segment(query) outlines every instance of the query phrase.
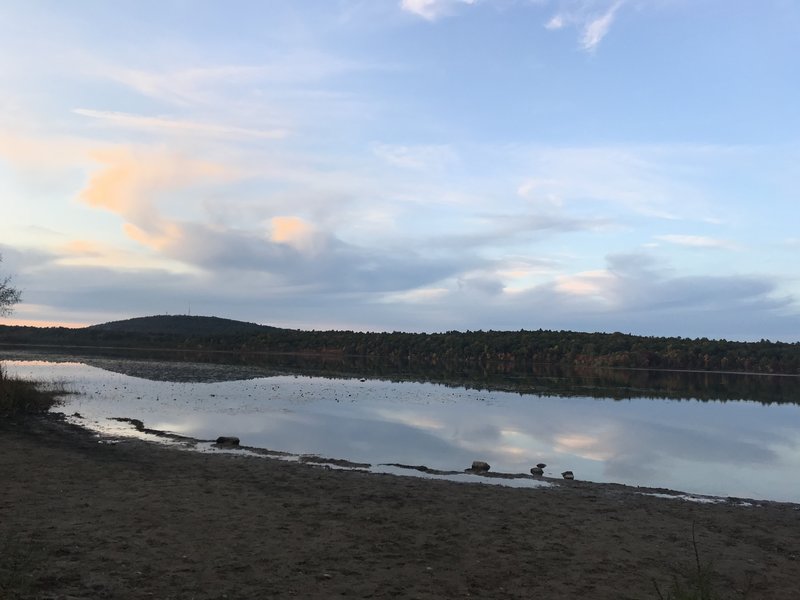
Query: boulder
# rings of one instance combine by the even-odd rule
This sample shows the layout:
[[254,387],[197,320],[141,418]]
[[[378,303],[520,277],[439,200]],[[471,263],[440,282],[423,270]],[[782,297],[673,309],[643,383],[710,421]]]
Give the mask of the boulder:
[[490,469],[490,465],[483,461],[473,461],[472,465],[471,470],[477,472],[488,472]]
[[233,436],[221,436],[216,439],[216,445],[227,446],[239,446],[240,442],[240,438]]
[[543,469],[547,466],[546,465],[545,463],[539,463],[535,466],[538,467],[539,469]]
[[572,471],[565,471],[563,472],[562,473],[562,477],[566,480],[574,480],[574,475]]
[[542,476],[543,474],[543,468],[536,466],[537,467],[532,467],[530,470],[531,474],[535,476]]

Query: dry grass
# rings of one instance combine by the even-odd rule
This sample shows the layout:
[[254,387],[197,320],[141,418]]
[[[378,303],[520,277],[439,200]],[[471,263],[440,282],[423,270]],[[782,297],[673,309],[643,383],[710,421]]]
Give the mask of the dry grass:
[[9,416],[27,414],[40,414],[46,412],[59,402],[59,397],[67,393],[63,384],[32,381],[10,376],[6,372],[4,367],[0,363],[0,416]]

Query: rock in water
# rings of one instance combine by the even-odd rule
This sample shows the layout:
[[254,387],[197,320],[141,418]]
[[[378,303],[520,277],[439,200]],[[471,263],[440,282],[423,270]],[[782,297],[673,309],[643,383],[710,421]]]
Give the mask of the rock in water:
[[488,472],[490,469],[490,465],[483,461],[473,461],[471,469],[472,471],[481,472]]
[[233,436],[221,436],[217,438],[216,443],[217,445],[228,446],[239,446],[240,442],[240,438]]
[[562,472],[562,477],[567,480],[574,480],[574,475],[572,471],[564,471],[566,472]]
[[531,474],[535,476],[539,476],[543,475],[543,468],[538,466],[534,467],[533,466],[530,470]]
[[538,467],[539,469],[543,469],[547,466],[546,465],[545,463],[539,463],[535,466]]

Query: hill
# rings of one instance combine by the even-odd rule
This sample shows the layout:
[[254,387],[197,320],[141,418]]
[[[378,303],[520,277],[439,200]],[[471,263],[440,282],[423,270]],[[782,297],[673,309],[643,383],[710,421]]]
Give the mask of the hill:
[[211,316],[165,315],[140,317],[94,325],[84,328],[91,331],[142,334],[177,335],[182,336],[219,336],[257,334],[275,332],[278,328],[246,322]]

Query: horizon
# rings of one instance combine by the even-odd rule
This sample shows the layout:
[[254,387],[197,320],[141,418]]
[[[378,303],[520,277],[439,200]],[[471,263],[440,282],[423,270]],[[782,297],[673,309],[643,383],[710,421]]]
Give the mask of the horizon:
[[799,186],[800,130],[796,58],[800,52],[800,5],[773,0],[755,5],[677,0],[361,0],[236,1],[232,8],[210,0],[149,2],[71,5],[49,0],[7,2],[0,10],[0,37],[3,41],[0,142],[0,279],[9,274],[24,298],[0,324],[79,327],[129,318],[127,314],[175,315],[185,310],[288,329],[415,332],[548,330],[740,341],[800,342]]
[[762,338],[758,340],[741,340],[722,338],[706,338],[702,336],[692,337],[667,335],[663,336],[651,336],[621,331],[588,331],[564,329],[558,330],[542,328],[532,329],[501,330],[495,329],[458,329],[443,331],[370,330],[318,329],[303,329],[278,327],[269,323],[247,321],[214,315],[178,314],[155,314],[122,318],[117,320],[105,322],[98,322],[72,326],[67,325],[51,324],[0,323],[0,325],[23,327],[81,329],[120,322],[165,317],[182,317],[204,319],[217,319],[239,323],[305,332],[350,332],[360,334],[370,334],[395,333],[421,335],[438,335],[452,333],[517,333],[521,332],[534,333],[538,331],[557,333],[588,335],[619,335],[635,337],[650,337],[666,339],[677,339],[700,340],[704,339],[726,343],[753,343],[800,344],[800,342],[787,342],[766,338]]

